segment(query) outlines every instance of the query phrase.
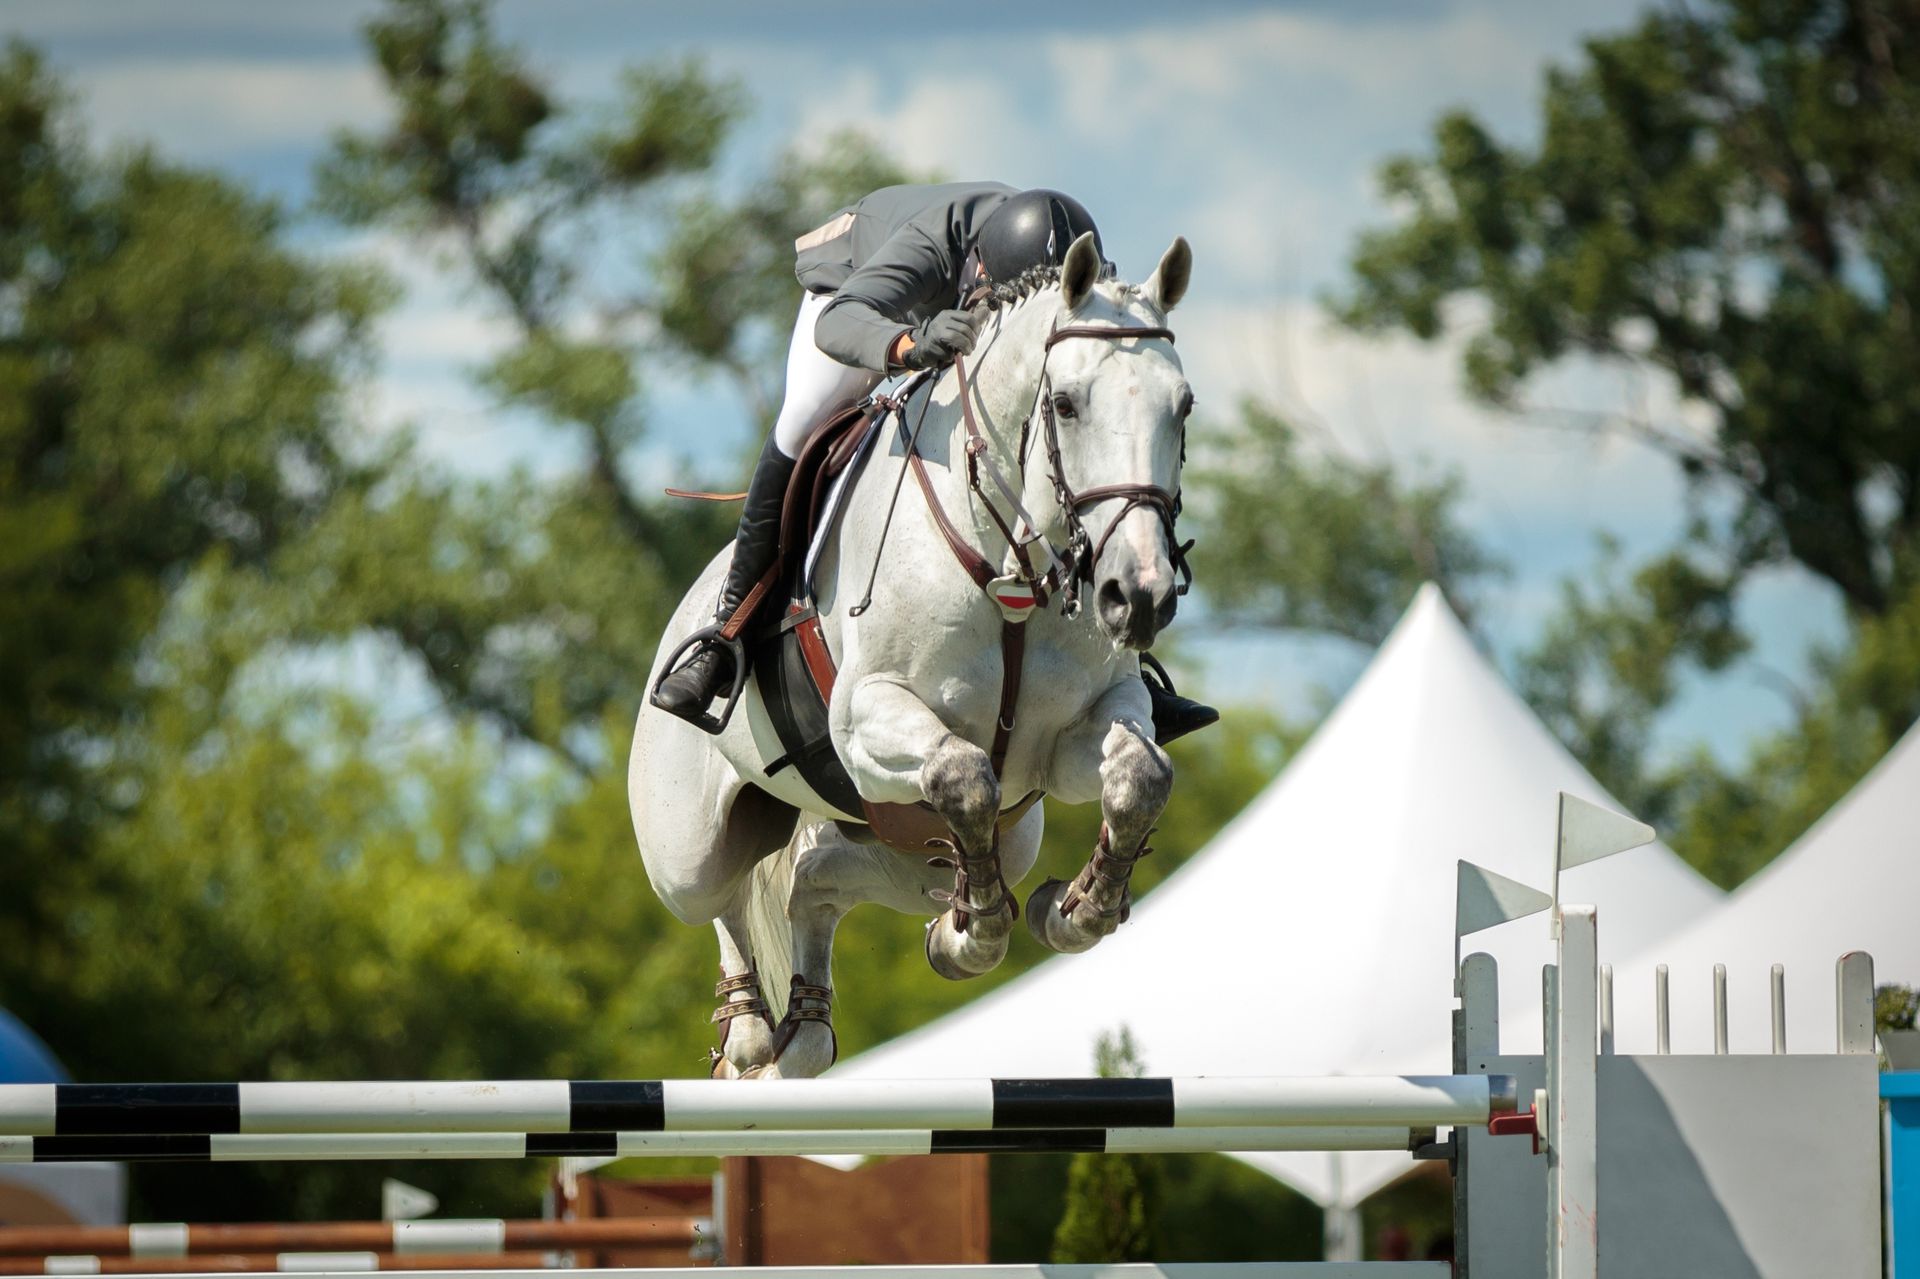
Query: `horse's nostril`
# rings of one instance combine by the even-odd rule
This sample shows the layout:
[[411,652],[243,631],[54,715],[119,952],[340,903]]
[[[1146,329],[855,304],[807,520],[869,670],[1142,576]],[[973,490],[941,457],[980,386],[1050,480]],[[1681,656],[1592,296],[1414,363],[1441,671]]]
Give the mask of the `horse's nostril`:
[[1169,590],[1159,602],[1155,611],[1157,628],[1162,629],[1170,625],[1176,615],[1179,597],[1176,591]]

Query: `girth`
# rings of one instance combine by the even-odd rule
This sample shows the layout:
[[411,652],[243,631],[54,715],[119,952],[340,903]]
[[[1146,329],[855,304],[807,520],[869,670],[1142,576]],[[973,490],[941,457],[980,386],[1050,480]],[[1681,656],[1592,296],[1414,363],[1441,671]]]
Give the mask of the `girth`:
[[[861,812],[875,839],[899,851],[923,855],[931,842],[949,838],[947,823],[928,803],[874,803],[859,794],[832,744],[825,720],[838,673],[814,608],[796,602],[781,621],[779,636],[769,636],[760,649],[759,679],[777,732],[789,753],[768,766],[769,774],[792,765],[821,797],[845,812]],[[1004,680],[991,760],[996,778],[1002,773],[1023,662],[1024,631],[1011,625],[1002,632],[1002,661],[1011,678]],[[808,733],[798,727],[791,672],[782,668],[789,642],[796,648],[817,698],[817,719]],[[1001,813],[996,824],[1003,833],[1024,817],[1044,793],[1035,790]],[[775,711],[775,698],[785,698],[784,714]]]

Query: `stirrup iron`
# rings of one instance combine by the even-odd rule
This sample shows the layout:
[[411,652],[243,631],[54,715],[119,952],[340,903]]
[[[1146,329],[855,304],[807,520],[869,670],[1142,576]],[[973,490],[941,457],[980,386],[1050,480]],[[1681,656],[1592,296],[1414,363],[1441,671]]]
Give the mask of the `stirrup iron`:
[[659,684],[685,664],[689,654],[710,643],[724,647],[733,658],[734,671],[730,689],[725,691],[725,701],[717,717],[711,710],[692,716],[676,716],[711,735],[718,735],[725,730],[743,693],[748,675],[745,645],[738,637],[725,635],[722,624],[716,623],[693,632],[675,648],[663,665],[661,674],[650,693],[649,702],[657,708],[667,710],[656,700]]

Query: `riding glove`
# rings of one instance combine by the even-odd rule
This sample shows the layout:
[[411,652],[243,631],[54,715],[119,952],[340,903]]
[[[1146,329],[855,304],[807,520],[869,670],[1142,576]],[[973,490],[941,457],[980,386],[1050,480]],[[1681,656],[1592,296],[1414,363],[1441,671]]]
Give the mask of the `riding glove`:
[[950,309],[939,313],[924,321],[911,332],[912,346],[900,357],[905,367],[916,369],[936,368],[950,363],[957,355],[971,353],[974,348],[976,332],[974,317],[965,311]]

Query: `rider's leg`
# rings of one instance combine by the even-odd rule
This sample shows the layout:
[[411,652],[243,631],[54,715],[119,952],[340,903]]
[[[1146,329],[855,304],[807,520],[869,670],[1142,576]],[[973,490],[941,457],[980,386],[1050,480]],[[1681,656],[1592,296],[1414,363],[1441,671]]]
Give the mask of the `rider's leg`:
[[[788,352],[785,398],[774,431],[764,447],[749,484],[730,566],[716,609],[716,620],[724,622],[732,615],[774,561],[785,492],[797,456],[810,431],[826,410],[865,395],[879,379],[871,371],[843,366],[819,350],[814,339],[814,325],[831,295],[804,294]],[[723,645],[708,643],[688,661],[661,679],[651,698],[653,705],[697,724],[720,688],[729,685],[734,675],[732,656]]]

